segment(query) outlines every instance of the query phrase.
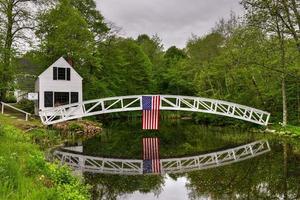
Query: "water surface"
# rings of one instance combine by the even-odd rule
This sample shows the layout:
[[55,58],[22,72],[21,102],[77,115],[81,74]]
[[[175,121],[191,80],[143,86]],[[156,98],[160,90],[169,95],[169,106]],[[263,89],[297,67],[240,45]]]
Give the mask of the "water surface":
[[87,182],[93,186],[93,199],[134,199],[138,200],[157,199],[170,199],[174,200],[193,199],[300,199],[300,145],[297,140],[285,139],[276,136],[260,133],[255,133],[243,130],[231,128],[211,127],[196,125],[188,121],[165,121],[161,123],[160,131],[141,131],[141,123],[132,121],[126,122],[115,121],[104,124],[104,131],[101,135],[83,141],[83,154],[105,157],[124,158],[141,159],[141,141],[142,137],[156,136],[160,138],[161,158],[178,157],[196,155],[217,151],[234,147],[262,139],[268,139],[272,151],[257,157],[226,166],[180,174],[171,174],[162,176],[154,175],[142,175],[132,176],[116,175],[94,174],[85,173],[84,177]]

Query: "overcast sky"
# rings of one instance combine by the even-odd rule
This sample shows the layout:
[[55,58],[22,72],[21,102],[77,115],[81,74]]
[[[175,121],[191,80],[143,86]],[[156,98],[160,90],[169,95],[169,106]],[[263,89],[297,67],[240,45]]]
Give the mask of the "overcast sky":
[[239,0],[96,0],[98,8],[107,20],[122,28],[121,35],[135,38],[140,34],[147,33],[145,34],[152,35],[156,34],[161,38],[165,48],[175,45],[181,48],[185,46],[186,42],[190,38],[192,33],[201,36],[209,32],[220,18],[228,18],[231,10],[240,15],[243,11],[243,9],[239,3]]

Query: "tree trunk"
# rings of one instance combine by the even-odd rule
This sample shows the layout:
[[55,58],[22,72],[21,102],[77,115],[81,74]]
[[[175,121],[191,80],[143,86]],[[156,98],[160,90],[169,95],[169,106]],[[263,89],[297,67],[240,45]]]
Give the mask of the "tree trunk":
[[288,198],[288,183],[287,179],[288,175],[288,145],[286,141],[284,141],[283,146],[283,180],[284,196],[284,200],[287,200]]
[[282,93],[282,112],[283,116],[282,122],[282,126],[286,126],[287,124],[287,117],[288,113],[287,106],[286,85],[286,71],[287,71],[286,67],[286,63],[285,56],[286,58],[285,52],[285,39],[283,31],[280,30],[279,23],[277,23],[277,33],[279,41],[280,60],[280,64],[283,72],[282,73],[281,87]]
[[287,103],[286,92],[285,79],[285,75],[282,75],[282,101],[283,111],[283,115],[282,126],[286,126],[287,124]]
[[280,55],[281,62],[281,66],[283,70],[282,79],[282,85],[281,83],[282,89],[282,103],[283,113],[282,126],[286,126],[287,124],[287,117],[288,113],[287,108],[287,104],[286,87],[286,79],[285,81],[286,76],[286,72],[285,57],[285,53],[284,38],[283,33],[280,38],[280,51],[281,57]]

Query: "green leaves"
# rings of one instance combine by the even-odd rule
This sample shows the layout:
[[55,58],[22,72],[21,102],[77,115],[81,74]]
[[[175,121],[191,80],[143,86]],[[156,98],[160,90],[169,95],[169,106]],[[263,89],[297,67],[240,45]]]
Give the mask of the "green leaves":
[[37,31],[37,35],[39,36],[42,41],[41,45],[43,51],[48,53],[47,54],[50,59],[54,59],[59,57],[63,55],[74,59],[74,63],[79,65],[87,62],[93,52],[91,51],[94,47],[93,33],[89,29],[87,23],[81,14],[77,9],[73,8],[68,0],[62,0],[56,7],[45,14],[41,15],[39,22],[39,27]]
[[0,127],[0,145],[3,149],[0,153],[0,199],[68,199],[85,200],[90,199],[90,195],[89,191],[90,187],[82,183],[80,179],[72,175],[71,171],[68,167],[59,165],[56,163],[47,163],[45,157],[44,152],[40,151],[38,146],[31,143],[28,136],[35,137],[38,132],[26,133],[22,132],[14,127],[5,125]]

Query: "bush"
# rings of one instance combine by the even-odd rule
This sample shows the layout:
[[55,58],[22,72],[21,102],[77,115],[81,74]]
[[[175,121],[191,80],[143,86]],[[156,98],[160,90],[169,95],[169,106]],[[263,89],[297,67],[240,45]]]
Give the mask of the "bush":
[[55,130],[47,129],[48,130],[42,129],[34,129],[30,131],[29,130],[31,140],[35,143],[41,146],[43,148],[41,149],[49,148],[49,147],[59,143],[61,140],[60,134]]
[[83,125],[75,122],[73,122],[69,124],[68,129],[69,131],[74,132],[80,131],[84,131],[84,129]]
[[45,172],[46,167],[46,163],[44,157],[42,153],[34,153],[36,154],[31,154],[28,159],[26,172],[27,172],[28,175],[31,175],[43,173],[44,170]]
[[57,188],[57,192],[59,195],[59,200],[82,200],[91,199],[91,195],[89,193],[89,189],[88,191],[87,187],[82,187],[82,185],[78,182],[74,184],[69,184],[59,185]]
[[7,103],[16,103],[16,101],[17,101],[15,96],[12,94],[10,94],[6,96],[5,101]]
[[19,101],[16,105],[16,107],[25,111],[29,113],[34,113],[34,102],[26,99],[23,99]]
[[35,133],[41,139],[46,138],[48,131],[42,130],[34,130],[34,133],[28,132],[25,134],[15,127],[4,125],[0,125],[0,146],[3,148],[0,152],[0,199],[21,199],[44,200],[48,199],[69,200],[85,200],[90,199],[89,186],[82,183],[80,179],[72,175],[71,170],[66,166],[61,166],[56,163],[50,163],[45,160],[45,157],[43,152],[39,150],[38,146],[30,143],[30,139],[28,134],[33,135]]

